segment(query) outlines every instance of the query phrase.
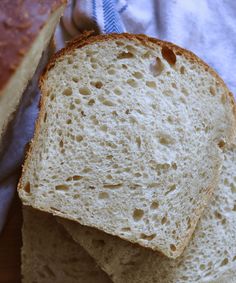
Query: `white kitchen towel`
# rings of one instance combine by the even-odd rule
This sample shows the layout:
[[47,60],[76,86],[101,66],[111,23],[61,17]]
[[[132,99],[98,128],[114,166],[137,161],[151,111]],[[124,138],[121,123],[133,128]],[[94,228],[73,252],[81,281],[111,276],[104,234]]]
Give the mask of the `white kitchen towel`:
[[[231,91],[236,95],[236,1],[234,0],[81,0],[73,1],[71,0],[63,17],[62,23],[57,29],[56,36],[57,48],[59,49],[64,46],[66,41],[83,31],[92,29],[99,33],[121,32],[142,33],[175,43],[194,52],[216,70],[225,81]],[[23,154],[25,146],[32,136],[35,118],[37,113],[38,97],[35,91],[30,90],[32,95],[26,94],[11,130],[11,139],[4,153],[0,158],[0,231],[4,222],[6,213],[9,207],[16,184],[16,178],[11,174],[18,169],[23,159]]]

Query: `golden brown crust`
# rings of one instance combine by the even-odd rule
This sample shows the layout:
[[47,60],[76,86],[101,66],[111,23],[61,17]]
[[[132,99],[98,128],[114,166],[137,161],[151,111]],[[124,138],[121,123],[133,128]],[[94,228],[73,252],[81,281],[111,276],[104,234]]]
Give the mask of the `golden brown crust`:
[[51,13],[66,3],[66,0],[43,0],[39,1],[23,0],[0,0],[0,7],[1,14],[0,21],[0,60],[1,64],[0,73],[0,90],[2,90],[12,75],[20,64],[24,56],[28,51],[40,31],[46,23]]

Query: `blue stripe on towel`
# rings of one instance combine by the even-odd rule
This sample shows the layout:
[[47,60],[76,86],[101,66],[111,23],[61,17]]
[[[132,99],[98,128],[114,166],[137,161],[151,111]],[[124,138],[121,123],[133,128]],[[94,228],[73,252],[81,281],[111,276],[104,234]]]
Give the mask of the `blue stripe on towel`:
[[115,8],[115,4],[113,0],[103,0],[103,4],[104,22],[104,32],[106,33],[110,33],[115,32],[119,33],[123,32],[123,28],[122,28],[118,13],[117,12]]

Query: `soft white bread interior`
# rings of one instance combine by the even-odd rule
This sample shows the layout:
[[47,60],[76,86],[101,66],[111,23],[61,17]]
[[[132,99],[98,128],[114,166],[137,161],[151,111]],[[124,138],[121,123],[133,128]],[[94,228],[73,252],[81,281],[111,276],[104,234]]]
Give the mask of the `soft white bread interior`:
[[82,245],[112,279],[116,283],[121,283],[125,282],[134,283],[181,283],[198,282],[225,283],[236,282],[236,193],[236,147],[234,144],[229,150],[225,151],[221,177],[219,186],[214,193],[213,200],[205,210],[203,215],[200,220],[189,245],[184,252],[182,256],[175,260],[168,259],[155,253],[142,248],[132,245],[125,241],[109,235],[95,229],[84,227],[71,221],[59,220],[76,242]]
[[19,194],[24,204],[73,220],[85,225],[95,227],[108,233],[163,253],[169,257],[175,258],[181,254],[188,243],[203,210],[217,185],[222,161],[222,147],[233,139],[235,132],[235,105],[232,97],[220,77],[192,53],[169,43],[156,40],[142,35],[114,34],[76,40],[55,56],[41,80],[41,88],[43,95],[40,114],[34,139],[23,169],[23,173],[19,187]]
[[[17,108],[22,95],[28,83],[33,76],[43,52],[47,47],[62,13],[65,7],[64,1],[59,1],[63,3],[49,13],[49,15],[42,23],[42,29],[37,30],[37,35],[31,36],[32,29],[35,34],[36,26],[34,30],[34,20],[37,24],[39,20],[37,16],[33,19],[28,19],[32,25],[27,34],[27,29],[24,34],[18,33],[15,32],[20,28],[16,25],[12,28],[12,33],[16,33],[16,37],[21,37],[20,39],[23,41],[30,37],[32,41],[26,42],[24,48],[19,48],[18,52],[22,56],[13,64],[18,64],[17,66],[13,65],[14,71],[2,88],[0,86],[0,143],[7,126]],[[16,7],[13,9],[19,9],[19,11],[26,14],[33,10],[33,5],[37,6],[38,4],[29,3],[28,11],[21,11],[15,2]],[[42,2],[42,9],[51,9],[46,4],[47,0],[44,5]],[[1,59],[4,60],[10,60],[7,62],[10,66],[12,58]],[[6,41],[6,46],[3,48],[12,48],[12,46],[8,46]],[[4,56],[4,52],[0,52],[0,56]],[[53,6],[54,0],[51,5]],[[30,45],[29,49],[26,48]],[[21,15],[17,16],[21,18]],[[22,31],[21,27],[20,31]],[[2,69],[3,65],[1,65]]]
[[23,211],[24,222],[22,232],[23,237],[22,260],[22,283],[31,283],[35,282],[42,283],[50,283],[54,282],[59,283],[107,283],[111,282],[107,275],[99,268],[91,257],[86,253],[82,247],[74,242],[61,225],[58,224],[53,216],[45,213],[28,208],[24,208]]

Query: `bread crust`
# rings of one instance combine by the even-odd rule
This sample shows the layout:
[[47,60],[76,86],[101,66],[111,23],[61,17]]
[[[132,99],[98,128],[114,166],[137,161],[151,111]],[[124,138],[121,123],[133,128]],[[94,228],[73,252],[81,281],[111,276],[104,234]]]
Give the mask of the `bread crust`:
[[12,0],[14,1],[0,0],[0,10],[2,16],[0,20],[0,59],[1,63],[0,74],[0,96],[2,93],[5,86],[20,64],[26,53],[27,53],[35,39],[46,23],[50,15],[57,9],[66,4],[66,0],[50,0],[38,1],[24,0],[25,1]]
[[118,39],[129,39],[135,41],[144,45],[150,48],[154,49],[155,45],[162,47],[167,47],[174,51],[176,55],[182,55],[190,61],[198,64],[203,67],[204,67],[205,71],[209,72],[217,81],[220,84],[224,87],[227,94],[230,97],[232,106],[233,106],[233,110],[236,120],[236,105],[233,94],[230,92],[225,83],[222,79],[213,68],[212,68],[201,59],[197,55],[192,52],[188,50],[178,46],[170,42],[160,40],[155,38],[149,37],[143,34],[133,34],[125,33],[117,34],[115,33],[99,35],[92,35],[95,33],[92,31],[87,31],[82,34],[70,42],[69,42],[67,46],[52,56],[52,57],[44,72],[41,77],[40,82],[41,87],[46,76],[48,71],[52,68],[57,60],[64,55],[68,54],[76,48],[82,48],[83,46],[98,42],[111,40]]
[[[55,54],[51,59],[40,79],[40,83],[39,84],[42,94],[39,107],[40,107],[40,112],[36,124],[34,136],[30,144],[29,150],[26,156],[22,171],[22,175],[19,182],[18,187],[18,191],[23,189],[22,178],[27,167],[32,151],[34,140],[37,140],[39,133],[40,129],[40,125],[44,119],[45,111],[45,106],[46,98],[48,95],[47,91],[44,87],[44,80],[46,80],[47,75],[51,68],[53,68],[58,59],[67,54],[70,54],[76,48],[81,48],[84,46],[94,43],[112,40],[129,39],[153,49],[155,49],[155,46],[166,47],[174,51],[175,55],[182,55],[190,61],[198,64],[211,74],[216,80],[225,90],[225,94],[229,97],[232,108],[232,113],[234,117],[234,126],[229,136],[233,139],[236,133],[236,106],[234,98],[232,93],[228,89],[224,82],[215,71],[204,62],[192,52],[177,46],[172,43],[152,38],[142,34],[131,34],[127,33],[117,34],[99,35],[93,36],[93,32],[85,32],[77,38],[70,42],[69,42],[67,46]],[[192,222],[192,228],[185,237],[185,241],[183,241],[181,246],[178,246],[178,251],[175,256],[176,257],[181,255],[187,242],[188,243],[197,223],[194,226]],[[215,183],[210,187],[206,188],[208,196],[212,194],[213,190],[217,185],[220,172],[220,168],[218,174],[219,175],[215,179]],[[65,215],[61,212],[48,209],[53,215],[65,218]],[[203,209],[202,208],[195,212],[200,215]],[[40,208],[38,207],[36,208],[42,211],[47,211]],[[67,215],[66,218],[75,221]],[[130,242],[135,242],[133,241],[129,239]],[[143,245],[140,242],[139,245]],[[146,245],[145,248],[149,248]],[[149,249],[153,250],[152,248]]]

